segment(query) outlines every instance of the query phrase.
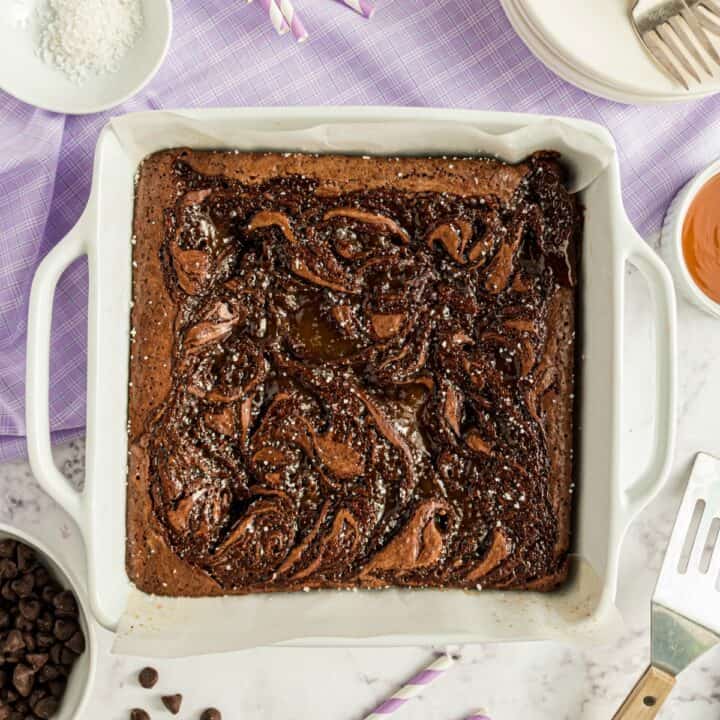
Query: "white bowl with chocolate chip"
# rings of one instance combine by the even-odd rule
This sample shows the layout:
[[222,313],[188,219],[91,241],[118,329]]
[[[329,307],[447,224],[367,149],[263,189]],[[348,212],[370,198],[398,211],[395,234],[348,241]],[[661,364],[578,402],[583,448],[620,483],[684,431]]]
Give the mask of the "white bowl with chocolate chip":
[[[22,650],[17,651],[24,655],[22,663],[26,669],[33,665],[32,677],[28,679],[31,689],[26,702],[30,701],[36,690],[35,716],[52,718],[52,720],[72,720],[80,717],[88,699],[96,664],[96,646],[93,628],[79,580],[57,559],[53,552],[22,531],[0,523],[0,574],[5,575],[6,562],[10,560],[18,570],[16,578],[0,577],[0,610],[7,612],[7,608],[17,602],[6,597],[7,585],[31,575],[36,578],[39,569],[45,567],[50,577],[48,582],[35,587],[27,596],[18,594],[17,603],[26,601],[25,612],[20,608],[15,620],[21,615],[35,624],[32,630],[23,631],[22,636],[30,635],[39,646],[30,649],[26,643],[30,638],[24,637]],[[54,696],[50,689],[55,668],[61,669],[61,662],[53,663],[51,647],[40,647],[39,637],[42,633],[38,626],[43,617],[47,622],[52,619],[54,629],[45,635],[54,635],[58,659],[62,649],[72,647],[80,651],[79,656],[64,665],[69,671],[65,688],[61,689],[65,681],[61,672],[57,676]],[[7,540],[17,541],[34,552],[39,564],[23,572],[17,553],[7,556]],[[6,663],[3,667],[6,673],[0,692],[11,690],[18,698],[8,704],[11,710],[22,698],[15,683],[13,665]],[[14,629],[11,612],[9,620],[0,618],[0,624],[6,624],[0,631],[0,646]],[[64,591],[71,591],[77,607],[77,616],[71,599]],[[61,642],[57,637],[67,631],[71,636]],[[6,705],[0,696],[0,717],[4,717],[2,710]],[[47,596],[41,591],[52,587]],[[38,705],[44,695],[44,705]],[[60,594],[55,588],[59,586]]]

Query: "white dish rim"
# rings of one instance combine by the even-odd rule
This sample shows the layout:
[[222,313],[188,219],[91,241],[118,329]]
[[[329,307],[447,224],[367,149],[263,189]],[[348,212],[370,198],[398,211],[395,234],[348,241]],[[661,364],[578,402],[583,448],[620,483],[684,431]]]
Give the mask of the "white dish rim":
[[682,240],[684,224],[689,208],[699,192],[706,183],[714,177],[720,176],[720,159],[718,159],[690,180],[679,192],[671,204],[666,214],[661,235],[661,246],[664,256],[670,267],[676,282],[685,296],[698,307],[716,318],[720,318],[720,303],[716,302],[706,295],[695,282],[688,268],[682,245]]
[[517,0],[499,0],[512,27],[533,54],[547,67],[565,81],[587,92],[610,101],[633,105],[666,104],[682,103],[707,98],[720,92],[718,89],[703,91],[697,90],[685,91],[678,90],[678,94],[666,93],[640,93],[616,87],[588,74],[571,64],[568,59],[553,46],[533,27],[527,14]]
[[[163,31],[165,35],[160,53],[154,62],[149,66],[141,79],[130,89],[115,98],[100,103],[73,104],[40,101],[19,87],[9,87],[0,85],[0,89],[22,102],[42,110],[66,115],[77,116],[99,113],[118,106],[141,92],[153,79],[163,64],[170,48],[173,31],[173,13],[171,0],[151,0],[162,3],[167,19],[167,24]],[[107,74],[108,82],[112,82],[114,74]]]
[[[85,634],[87,661],[87,673],[82,680],[83,684],[71,717],[65,712],[64,701],[61,705],[57,714],[53,716],[57,720],[73,720],[73,718],[81,717],[90,699],[91,691],[94,686],[97,666],[97,647],[98,643],[93,615],[78,577],[47,546],[25,531],[5,523],[0,522],[0,540],[9,537],[25,544],[33,549],[48,564],[55,575],[60,575],[60,584],[73,591],[80,610],[82,628]],[[71,675],[78,672],[77,664],[72,670]]]

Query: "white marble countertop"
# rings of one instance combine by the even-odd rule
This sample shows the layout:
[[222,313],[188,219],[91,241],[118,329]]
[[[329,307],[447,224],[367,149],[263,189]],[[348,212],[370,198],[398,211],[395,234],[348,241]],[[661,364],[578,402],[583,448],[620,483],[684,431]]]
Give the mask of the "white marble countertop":
[[[461,720],[480,705],[488,709],[494,720],[608,720],[647,662],[649,637],[649,601],[675,511],[692,459],[699,449],[720,456],[717,414],[720,406],[720,375],[711,365],[720,355],[720,323],[679,301],[680,391],[678,443],[674,469],[664,492],[633,525],[624,544],[618,602],[628,628],[618,643],[589,650],[549,643],[524,643],[465,647],[458,665],[394,717],[418,720]],[[317,649],[263,648],[224,655],[153,663],[162,675],[155,692],[142,691],[135,680],[144,660],[110,655],[111,634],[100,631],[100,663],[90,705],[81,720],[126,720],[132,707],[143,706],[155,717],[172,717],[160,709],[159,692],[183,692],[185,699],[179,719],[194,720],[208,704],[221,708],[225,720],[273,719],[357,720],[432,658],[431,648],[363,649]],[[647,402],[652,388],[653,348],[647,294],[637,273],[628,272],[628,310],[626,315],[627,449],[624,468],[628,479],[643,465],[652,431],[653,408]],[[24,529],[56,549],[67,563],[79,569],[83,567],[80,538],[70,519],[37,486],[26,463],[19,462],[0,467],[0,520]],[[720,717],[720,649],[715,649],[681,675],[674,694],[660,716],[666,720],[711,720]],[[81,477],[83,469],[82,443],[74,443],[56,450],[57,461],[69,476]]]

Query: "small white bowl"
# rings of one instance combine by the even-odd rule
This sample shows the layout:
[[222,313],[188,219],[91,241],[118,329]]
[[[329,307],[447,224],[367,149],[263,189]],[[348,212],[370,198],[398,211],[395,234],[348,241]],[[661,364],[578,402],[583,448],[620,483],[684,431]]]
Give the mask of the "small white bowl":
[[720,304],[708,297],[696,284],[687,267],[682,245],[683,226],[689,207],[700,189],[713,177],[720,174],[720,160],[717,160],[685,185],[678,193],[667,210],[661,234],[661,253],[674,278],[677,290],[692,303],[706,312],[720,319]]
[[85,637],[86,649],[74,665],[68,679],[68,684],[59,709],[52,720],[74,720],[81,717],[90,695],[90,690],[93,684],[97,662],[96,651],[97,646],[94,627],[83,592],[77,579],[60,562],[49,549],[25,533],[13,527],[0,523],[0,539],[13,538],[31,547],[56,580],[62,587],[73,591],[79,607],[79,621]]
[[[28,27],[20,27],[14,14],[0,11],[0,88],[19,99],[39,108],[65,114],[86,114],[98,112],[118,105],[140,91],[154,76],[163,62],[169,47],[172,31],[172,13],[171,0],[143,0],[144,23],[142,32],[133,47],[121,61],[117,72],[90,77],[81,85],[73,82],[60,70],[43,62],[37,55],[34,37],[33,16],[29,17]],[[8,0],[0,0],[1,5]]]

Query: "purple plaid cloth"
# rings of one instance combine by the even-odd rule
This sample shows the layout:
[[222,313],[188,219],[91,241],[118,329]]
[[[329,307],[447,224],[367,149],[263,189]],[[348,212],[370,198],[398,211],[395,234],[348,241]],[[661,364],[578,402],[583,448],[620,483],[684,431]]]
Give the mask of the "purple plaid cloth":
[[[626,208],[641,233],[656,231],[670,197],[687,179],[720,154],[720,97],[694,103],[652,107],[628,107],[595,98],[561,81],[534,58],[511,29],[497,0],[378,0],[379,11],[370,22],[333,0],[295,0],[312,37],[303,47],[274,33],[259,3],[248,5],[238,0],[175,0],[175,34],[167,61],[150,86],[136,98],[108,113],[78,118],[61,116],[34,109],[0,92],[0,215],[3,227],[0,242],[0,461],[24,454],[24,373],[27,305],[32,275],[40,260],[77,220],[88,196],[94,145],[99,132],[110,116],[130,111],[184,107],[325,104],[381,104],[454,107],[556,114],[586,118],[608,126],[619,145]],[[85,419],[86,268],[79,262],[61,280],[55,303],[51,389],[51,423],[57,440],[81,434]]]

